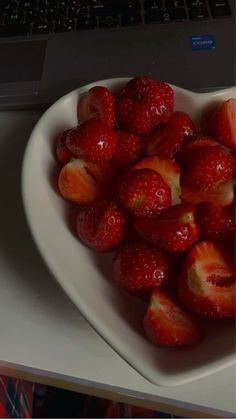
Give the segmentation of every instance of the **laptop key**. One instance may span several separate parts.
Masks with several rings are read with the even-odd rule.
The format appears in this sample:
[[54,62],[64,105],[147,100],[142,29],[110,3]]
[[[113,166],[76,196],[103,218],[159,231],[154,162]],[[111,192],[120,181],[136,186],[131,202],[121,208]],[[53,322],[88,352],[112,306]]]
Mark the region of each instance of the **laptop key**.
[[190,19],[193,20],[205,20],[209,18],[209,13],[206,7],[192,7],[189,11]]
[[163,1],[161,0],[146,0],[144,4],[145,11],[146,10],[161,10],[163,7]]
[[166,9],[170,9],[175,8],[184,7],[185,5],[184,0],[166,0],[165,5],[166,5]]
[[119,26],[119,16],[117,15],[106,15],[108,16],[104,16],[100,17],[98,23],[100,28],[110,28]]
[[39,21],[34,22],[32,30],[32,34],[45,34],[49,33],[50,29],[50,25],[48,21],[39,20]]
[[97,26],[97,22],[95,17],[84,18],[82,17],[77,19],[77,29],[80,30],[93,29]]
[[66,32],[73,31],[75,28],[74,20],[73,19],[69,19],[65,18],[63,19],[59,19],[55,21],[55,29],[54,27],[55,32]]
[[75,6],[70,6],[68,10],[68,14],[69,18],[78,18],[82,16],[88,16],[88,10],[87,6],[83,6],[73,5]]
[[162,21],[162,11],[160,10],[154,10],[156,11],[147,12],[145,16],[145,22],[148,24],[157,23],[161,23]]
[[191,8],[206,7],[206,1],[204,0],[187,0],[188,7]]
[[226,17],[231,16],[231,12],[229,4],[228,4],[227,0],[210,0],[210,5],[213,17],[216,18],[222,17]]
[[121,24],[124,26],[130,26],[137,25],[141,23],[141,17],[140,13],[136,13],[138,12],[134,13],[124,14],[121,16]]
[[28,34],[29,30],[29,25],[23,23],[17,22],[8,24],[4,25],[1,25],[0,28],[0,37],[17,36],[22,36]]
[[91,15],[96,16],[106,15],[111,14],[115,14],[131,12],[135,11],[140,9],[140,2],[137,0],[102,0],[94,0],[92,6],[91,4],[90,11]]

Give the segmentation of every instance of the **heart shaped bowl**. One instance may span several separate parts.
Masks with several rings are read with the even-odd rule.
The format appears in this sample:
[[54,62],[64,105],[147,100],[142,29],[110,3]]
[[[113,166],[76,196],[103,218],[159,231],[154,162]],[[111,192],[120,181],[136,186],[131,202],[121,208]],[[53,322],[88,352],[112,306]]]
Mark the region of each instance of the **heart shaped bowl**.
[[[143,309],[135,299],[116,289],[109,280],[111,255],[98,255],[82,245],[67,224],[68,203],[60,197],[56,187],[55,175],[57,168],[54,151],[56,135],[63,130],[77,125],[77,106],[80,95],[96,84],[110,88],[117,95],[129,78],[115,78],[96,82],[82,87],[67,94],[52,105],[42,116],[36,125],[30,137],[25,153],[22,170],[22,192],[24,209],[34,239],[44,260],[60,285],[81,312],[101,336],[131,365],[148,380],[158,385],[169,386],[179,385],[213,373],[235,362],[234,324],[225,322],[211,326],[204,341],[195,347],[179,349],[155,347],[145,338],[141,329],[139,315]],[[221,102],[236,95],[236,89],[234,88],[208,93],[194,93],[172,85],[175,96],[175,110],[186,111],[197,124],[200,119],[202,112],[214,103]]]

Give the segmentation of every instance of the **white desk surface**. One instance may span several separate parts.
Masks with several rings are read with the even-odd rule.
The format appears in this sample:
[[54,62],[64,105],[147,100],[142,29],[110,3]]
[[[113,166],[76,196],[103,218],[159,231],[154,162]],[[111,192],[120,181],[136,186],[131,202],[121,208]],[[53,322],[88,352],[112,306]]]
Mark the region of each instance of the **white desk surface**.
[[25,220],[22,206],[20,189],[22,156],[31,130],[40,114],[38,112],[0,112],[0,191],[1,195],[0,216],[0,372],[78,391],[136,404],[144,405],[168,412],[190,417],[235,417],[236,410],[235,401],[236,379],[235,369],[231,367],[207,377],[188,384],[170,388],[156,386],[148,382],[123,360],[90,326],[60,288],[45,266],[32,240]]

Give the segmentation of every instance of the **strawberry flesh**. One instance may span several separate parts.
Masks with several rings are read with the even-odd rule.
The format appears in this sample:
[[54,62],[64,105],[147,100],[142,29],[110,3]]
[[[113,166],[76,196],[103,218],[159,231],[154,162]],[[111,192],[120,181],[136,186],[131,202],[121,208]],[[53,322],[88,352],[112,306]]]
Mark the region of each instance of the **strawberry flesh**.
[[235,317],[235,275],[233,263],[227,251],[222,246],[212,241],[200,241],[189,252],[185,258],[182,269],[177,281],[177,289],[180,300],[187,309],[197,314],[212,318],[226,318],[230,319]]
[[114,127],[115,119],[115,101],[111,91],[107,88],[103,86],[95,86],[83,95],[79,100],[77,111],[78,115],[78,119],[79,123],[90,119],[94,119],[99,120],[112,129]]
[[219,107],[212,114],[209,119],[208,126],[209,131],[212,136],[221,143],[226,146],[234,149],[236,145],[236,98],[231,98],[219,105]]
[[185,312],[178,304],[172,296],[165,291],[156,288],[152,293],[150,303],[144,318],[143,321],[144,330],[149,340],[156,345],[169,346],[183,346],[197,344],[202,338],[202,333],[198,324],[189,313]]

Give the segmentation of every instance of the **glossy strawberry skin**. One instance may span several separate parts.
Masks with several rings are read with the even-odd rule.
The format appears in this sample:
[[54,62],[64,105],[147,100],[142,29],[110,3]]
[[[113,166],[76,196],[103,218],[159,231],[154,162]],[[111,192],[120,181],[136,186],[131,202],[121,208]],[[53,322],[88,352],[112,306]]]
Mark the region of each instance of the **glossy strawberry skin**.
[[182,178],[185,183],[191,188],[196,189],[200,189],[204,191],[211,190],[211,188],[216,186],[225,181],[229,180],[233,176],[234,170],[234,160],[230,153],[221,146],[216,145],[216,146],[205,147],[198,150],[192,153],[188,161],[185,165]]
[[124,239],[127,228],[127,218],[123,211],[120,210],[115,202],[104,200],[96,202],[88,208],[78,214],[76,222],[76,231],[79,238],[83,243],[94,250],[103,252],[112,250]]
[[134,229],[140,234],[142,238],[153,244],[158,246],[164,250],[171,252],[183,252],[194,244],[198,239],[199,234],[195,219],[195,207],[189,204],[178,204],[164,211],[154,218],[142,218],[134,220]]
[[221,245],[213,241],[201,241],[196,244],[187,254],[183,263],[182,269],[177,281],[177,288],[178,296],[183,305],[189,310],[197,314],[210,318],[218,319],[222,318],[227,319],[231,319],[235,317],[235,275],[233,263],[226,249]]
[[113,129],[115,122],[115,101],[112,92],[107,88],[103,86],[94,86],[85,93],[80,97],[77,110],[79,123],[90,119],[94,119],[99,120],[109,127]]
[[66,144],[68,132],[69,134],[70,130],[68,129],[59,134],[56,139],[56,157],[59,162],[63,164],[65,164],[70,161],[70,160],[73,156],[72,152],[69,150]]
[[220,104],[214,112],[209,116],[208,121],[208,130],[211,135],[221,143],[226,146],[235,149],[236,145],[236,99],[232,98],[227,100]]
[[74,159],[63,166],[60,172],[58,180],[58,186],[60,194],[67,200],[81,204],[90,204],[97,200],[105,196],[112,182],[112,172],[108,163],[101,164],[90,162],[80,159]]
[[143,321],[144,330],[149,340],[156,345],[176,347],[190,345],[194,345],[200,342],[202,338],[202,332],[199,326],[192,316],[181,308],[173,297],[166,292],[160,289],[154,289],[152,293],[150,303],[144,318]]
[[171,205],[171,190],[160,174],[151,169],[142,169],[129,172],[126,174],[119,180],[115,191],[116,199],[120,205],[132,214],[138,217],[143,217],[145,216],[150,217],[155,215]]
[[119,172],[127,170],[128,167],[137,161],[141,154],[141,144],[140,137],[132,133],[122,130],[116,130],[115,132],[117,139],[117,146],[116,151],[111,162],[112,166],[115,170]]
[[166,253],[156,247],[153,246],[140,240],[130,240],[120,246],[120,247],[114,255],[112,267],[114,279],[117,284],[131,294],[143,297],[144,296],[148,296],[153,288],[158,287],[169,287],[172,283],[172,272],[173,270],[170,256]]
[[120,128],[133,132],[139,135],[144,135],[148,133],[158,124],[165,121],[173,109],[173,101],[174,97],[173,90],[169,85],[161,81],[152,78],[148,76],[143,76],[141,77],[136,77],[128,82],[122,91],[117,101],[117,119]]
[[180,195],[181,191],[180,182],[180,168],[178,163],[173,159],[162,158],[158,156],[150,156],[144,158],[136,163],[130,167],[130,171],[142,169],[147,168],[154,170],[161,175],[165,182],[167,183],[171,190],[172,205],[180,203]]
[[155,155],[166,158],[173,158],[175,155],[181,148],[186,137],[195,135],[196,129],[191,119],[186,113],[182,112],[174,112],[170,117],[166,123],[156,127],[150,134],[143,138],[143,142],[142,142],[145,153],[150,156]]
[[198,226],[200,234],[200,238],[203,240],[227,240],[234,236],[235,228],[235,224],[234,219],[233,208],[224,209],[212,203],[205,203],[198,204],[196,214],[196,222]]
[[117,140],[114,131],[99,120],[89,120],[84,122],[73,130],[71,130],[67,136],[66,144],[68,148],[73,154],[74,156],[95,162],[103,162],[110,161],[115,153],[117,145]]

